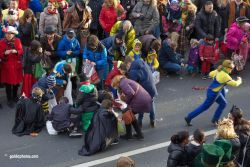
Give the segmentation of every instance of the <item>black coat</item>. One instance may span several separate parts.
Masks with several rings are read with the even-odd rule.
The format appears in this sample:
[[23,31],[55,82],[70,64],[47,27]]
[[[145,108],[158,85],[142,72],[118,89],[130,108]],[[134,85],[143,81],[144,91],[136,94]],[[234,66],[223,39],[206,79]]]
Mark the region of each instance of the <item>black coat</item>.
[[193,161],[196,157],[201,151],[202,147],[202,145],[195,145],[191,143],[189,144],[188,144],[187,148],[188,158],[189,166],[192,167],[193,167]]
[[97,29],[100,24],[99,21],[99,17],[103,2],[105,1],[103,0],[90,0],[88,4],[89,8],[90,7],[92,11],[92,21],[90,27],[92,29]]
[[57,131],[61,131],[64,130],[69,127],[71,122],[70,117],[71,114],[81,114],[82,112],[82,110],[77,108],[73,108],[70,104],[61,103],[63,104],[58,104],[57,106],[53,107],[53,108],[50,115],[49,116],[49,120],[53,121],[52,122],[52,124],[53,128]]
[[21,97],[17,104],[17,107],[15,117],[15,123],[13,128],[12,129],[12,133],[18,136],[29,135],[31,134],[29,133],[35,132],[37,133],[41,131],[45,124],[44,116],[43,111],[41,105],[31,98],[32,99]]
[[94,88],[93,92],[89,93],[79,92],[77,96],[76,102],[77,106],[80,106],[82,110],[82,111],[87,112],[96,112],[94,111],[98,110],[99,106],[97,103],[98,99],[98,93],[96,88]]
[[29,49],[28,48],[26,54],[25,52],[26,56],[25,54],[23,69],[24,69],[24,74],[33,74],[33,73],[35,69],[35,64],[40,62],[42,58],[42,56],[37,54],[31,53]]
[[214,11],[211,13],[206,13],[204,9],[202,9],[197,15],[195,22],[195,26],[196,36],[197,39],[203,39],[209,34],[213,35],[215,38],[219,38],[220,34],[220,24],[218,15],[216,11]]
[[85,143],[81,150],[79,150],[78,154],[84,156],[88,156],[100,151],[107,149],[107,147],[111,145],[114,139],[118,137],[117,126],[117,118],[111,113],[105,109],[101,108],[100,109],[96,114],[95,114],[87,131],[85,135],[85,140],[84,138]]
[[172,142],[168,148],[168,151],[169,155],[167,163],[167,167],[177,167],[181,166],[186,167],[188,166],[188,156],[186,148],[177,144],[174,144]]
[[59,62],[60,59],[56,53],[57,48],[59,43],[61,39],[62,38],[58,35],[55,35],[55,37],[53,43],[53,49],[48,43],[48,41],[46,36],[45,36],[40,39],[41,44],[44,51],[48,51],[52,53],[52,54],[50,57],[49,55],[50,59],[50,60],[54,66],[57,62]]
[[20,37],[20,38],[22,45],[27,46],[25,47],[29,47],[32,41],[33,40],[35,39],[35,35],[36,25],[34,25],[31,23],[24,23],[26,24],[21,24],[18,26],[18,30]]

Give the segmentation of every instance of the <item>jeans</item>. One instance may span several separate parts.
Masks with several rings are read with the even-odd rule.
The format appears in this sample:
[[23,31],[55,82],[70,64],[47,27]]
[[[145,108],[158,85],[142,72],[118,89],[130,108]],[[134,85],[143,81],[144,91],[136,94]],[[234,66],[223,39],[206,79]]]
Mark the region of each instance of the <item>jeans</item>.
[[97,85],[98,90],[102,90],[104,87],[104,81],[106,78],[108,74],[108,65],[106,65],[100,69],[96,69],[97,72],[99,77],[100,81]]
[[[149,117],[152,122],[153,121],[155,120],[155,103],[153,99],[152,101],[152,106],[151,104],[152,108],[149,114]],[[138,121],[141,122],[142,122],[144,114],[142,111],[140,114],[139,112]]]
[[171,72],[179,72],[181,70],[181,66],[179,64],[170,62],[169,60],[168,62],[167,62],[162,66],[163,68],[164,69]]
[[194,118],[211,107],[214,102],[218,103],[219,105],[214,114],[212,121],[218,121],[221,115],[227,104],[227,102],[225,98],[225,92],[224,88],[219,92],[215,92],[210,89],[208,89],[207,93],[207,97],[203,104],[201,105],[193,111],[192,112],[188,114],[187,119],[191,121]]
[[109,86],[109,90],[113,95],[114,99],[117,99],[118,97],[118,90],[116,89],[111,86]]

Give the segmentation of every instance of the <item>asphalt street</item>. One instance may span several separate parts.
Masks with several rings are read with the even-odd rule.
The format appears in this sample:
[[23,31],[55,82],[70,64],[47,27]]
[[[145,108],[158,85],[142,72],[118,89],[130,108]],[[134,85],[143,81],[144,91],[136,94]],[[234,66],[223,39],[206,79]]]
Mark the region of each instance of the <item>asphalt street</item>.
[[[149,124],[148,115],[145,115],[145,119],[143,123],[143,132],[145,137],[144,141],[126,141],[120,140],[120,144],[112,146],[107,150],[92,156],[84,157],[78,155],[77,153],[83,144],[83,138],[77,139],[72,139],[66,136],[61,135],[57,136],[49,136],[45,128],[37,137],[26,136],[18,137],[12,134],[11,131],[14,121],[15,111],[10,109],[5,105],[6,103],[4,91],[0,91],[0,101],[4,107],[0,112],[0,148],[1,152],[0,157],[0,166],[3,167],[46,167],[44,166],[59,167],[70,166],[100,159],[118,154],[153,145],[164,142],[169,141],[171,136],[177,131],[187,129],[191,133],[197,128],[201,128],[208,131],[216,128],[210,122],[216,107],[216,104],[209,110],[193,120],[193,127],[186,127],[183,117],[189,112],[199,105],[204,100],[206,91],[202,90],[192,90],[192,86],[208,86],[211,80],[203,80],[199,77],[192,78],[191,76],[183,75],[182,77],[176,76],[165,76],[161,78],[161,82],[157,85],[159,93],[156,103],[157,114],[156,116],[157,122],[155,129],[150,129]],[[250,72],[249,74],[250,67],[249,67],[239,75],[243,78],[243,84],[238,88],[229,88],[229,91],[227,95],[228,105],[223,115],[226,116],[233,104],[240,106],[245,112],[246,117],[250,119],[249,109],[250,99]],[[136,163],[136,167],[165,167],[166,165],[168,155],[166,147],[135,155],[131,157]],[[35,159],[21,159],[13,158],[13,155],[23,155],[35,155]],[[96,166],[100,167],[111,167],[115,165],[114,161],[104,163]],[[213,141],[213,136],[209,136],[208,140]]]

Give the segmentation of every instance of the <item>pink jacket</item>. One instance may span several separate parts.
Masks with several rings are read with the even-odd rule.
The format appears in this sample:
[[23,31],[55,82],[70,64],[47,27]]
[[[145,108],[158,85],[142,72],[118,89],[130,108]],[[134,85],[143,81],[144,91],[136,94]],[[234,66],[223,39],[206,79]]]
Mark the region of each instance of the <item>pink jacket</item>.
[[226,36],[227,48],[231,49],[232,50],[239,50],[239,47],[241,42],[244,35],[244,30],[239,27],[236,23],[233,23],[231,27],[229,29]]

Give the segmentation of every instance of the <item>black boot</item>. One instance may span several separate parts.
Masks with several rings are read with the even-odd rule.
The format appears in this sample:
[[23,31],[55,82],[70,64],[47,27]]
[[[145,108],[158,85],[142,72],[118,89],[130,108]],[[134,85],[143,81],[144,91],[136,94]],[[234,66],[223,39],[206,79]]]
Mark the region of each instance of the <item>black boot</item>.
[[125,125],[126,129],[126,134],[125,135],[121,135],[120,138],[122,139],[126,139],[127,140],[132,139],[132,129],[131,125]]
[[134,129],[136,133],[137,134],[133,135],[134,137],[140,140],[144,139],[144,137],[141,131],[141,129],[138,124],[137,120],[135,119],[132,123]]

